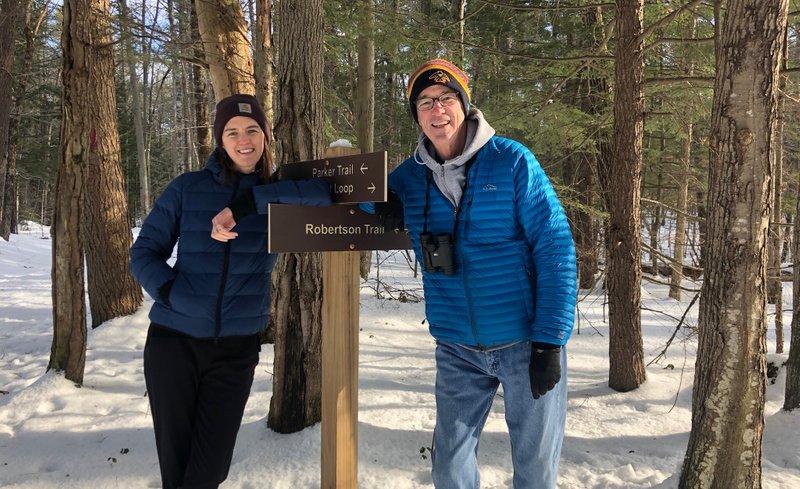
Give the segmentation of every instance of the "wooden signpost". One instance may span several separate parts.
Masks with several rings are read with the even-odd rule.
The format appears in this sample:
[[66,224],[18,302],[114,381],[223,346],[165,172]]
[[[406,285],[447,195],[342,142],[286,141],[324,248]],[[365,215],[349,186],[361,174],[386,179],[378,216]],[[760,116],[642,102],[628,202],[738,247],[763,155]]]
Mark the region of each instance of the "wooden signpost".
[[359,254],[353,250],[396,249],[411,248],[407,233],[384,230],[375,216],[361,211],[353,202],[386,201],[386,152],[357,155],[357,149],[341,148],[328,148],[325,159],[286,165],[281,168],[281,179],[297,179],[324,178],[330,183],[334,202],[342,204],[324,208],[282,205],[269,205],[269,252],[283,251],[288,252],[326,251],[323,256],[322,367],[321,489],[357,489],[358,357],[359,313]]

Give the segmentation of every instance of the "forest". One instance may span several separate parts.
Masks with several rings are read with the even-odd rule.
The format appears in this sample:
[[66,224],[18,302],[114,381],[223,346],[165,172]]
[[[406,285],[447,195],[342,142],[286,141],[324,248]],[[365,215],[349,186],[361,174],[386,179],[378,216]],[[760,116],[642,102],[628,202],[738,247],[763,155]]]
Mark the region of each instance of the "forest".
[[[800,407],[800,314],[792,314],[792,328],[784,328],[781,313],[767,320],[767,303],[782,311],[782,281],[794,281],[794,312],[800,312],[800,228],[800,63],[800,0],[528,0],[274,0],[146,0],[0,0],[0,236],[7,241],[26,220],[50,226],[53,240],[53,348],[49,366],[80,384],[86,356],[73,346],[85,340],[87,317],[94,327],[111,318],[132,314],[142,304],[142,291],[127,272],[132,228],[138,227],[165,186],[178,174],[201,168],[213,149],[210,124],[216,100],[235,92],[253,92],[263,104],[274,129],[276,161],[282,165],[321,157],[328,144],[344,138],[363,152],[387,151],[391,168],[412,154],[418,137],[405,94],[409,75],[423,61],[443,56],[466,69],[474,102],[501,135],[523,142],[540,160],[567,210],[578,253],[580,289],[607,291],[610,322],[608,386],[627,393],[646,383],[642,345],[640,285],[645,281],[668,284],[670,297],[698,299],[700,339],[692,432],[680,487],[760,487],[758,463],[729,465],[747,449],[760,446],[766,373],[765,331],[774,327],[777,353],[789,352],[785,409]],[[289,287],[297,296],[275,299],[275,349],[296,333],[312,353],[315,323],[287,329],[302,310],[320,308],[296,284],[297,275],[320,283],[320,257],[287,255],[272,285]],[[318,421],[318,396],[306,395],[299,427],[286,420],[276,402],[268,423],[278,432],[292,432]],[[319,373],[293,361],[276,368],[276,397],[296,403],[293,387],[281,384],[282,368],[312,379]],[[704,408],[707,397],[752,401],[752,410],[726,409],[726,402]],[[737,447],[723,454],[707,447]],[[311,381],[301,387],[314,392],[318,383]]]

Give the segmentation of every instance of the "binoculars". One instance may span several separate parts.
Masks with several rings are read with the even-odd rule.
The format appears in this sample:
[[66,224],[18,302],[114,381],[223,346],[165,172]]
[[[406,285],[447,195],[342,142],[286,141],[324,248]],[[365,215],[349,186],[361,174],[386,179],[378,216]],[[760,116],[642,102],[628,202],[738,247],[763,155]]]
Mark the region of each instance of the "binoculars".
[[441,273],[447,275],[451,275],[455,273],[455,265],[453,259],[453,237],[448,233],[440,233],[434,236],[431,232],[425,232],[420,234],[420,241],[422,253],[424,271],[430,273]]

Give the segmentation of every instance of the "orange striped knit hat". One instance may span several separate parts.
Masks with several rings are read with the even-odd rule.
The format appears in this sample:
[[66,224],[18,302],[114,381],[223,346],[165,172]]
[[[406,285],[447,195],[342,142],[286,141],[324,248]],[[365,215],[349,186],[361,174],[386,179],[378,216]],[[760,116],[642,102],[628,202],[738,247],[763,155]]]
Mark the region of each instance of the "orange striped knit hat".
[[421,92],[432,85],[439,84],[449,87],[458,92],[461,99],[465,114],[469,112],[470,104],[470,94],[468,84],[468,77],[461,69],[454,64],[444,59],[434,59],[426,62],[419,67],[409,79],[408,90],[407,94],[410,102],[410,109],[415,121],[419,122],[415,102]]

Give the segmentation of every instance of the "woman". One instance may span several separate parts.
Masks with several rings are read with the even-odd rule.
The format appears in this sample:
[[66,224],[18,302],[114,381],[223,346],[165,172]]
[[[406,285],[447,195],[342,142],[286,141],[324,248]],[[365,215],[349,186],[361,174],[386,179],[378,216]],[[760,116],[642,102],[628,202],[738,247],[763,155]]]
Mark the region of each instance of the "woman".
[[[277,257],[267,252],[268,234],[266,213],[269,203],[323,206],[330,205],[330,188],[323,180],[271,182],[272,163],[267,148],[271,136],[265,114],[253,95],[235,94],[218,102],[214,123],[214,134],[217,146],[203,170],[179,175],[159,197],[131,250],[131,272],[154,300],[149,317],[151,322],[144,351],[144,372],[152,413],[163,488],[216,488],[227,477],[236,438],[259,357],[258,332],[267,327],[270,304],[270,275]],[[172,267],[167,264],[177,241],[177,259]]]

